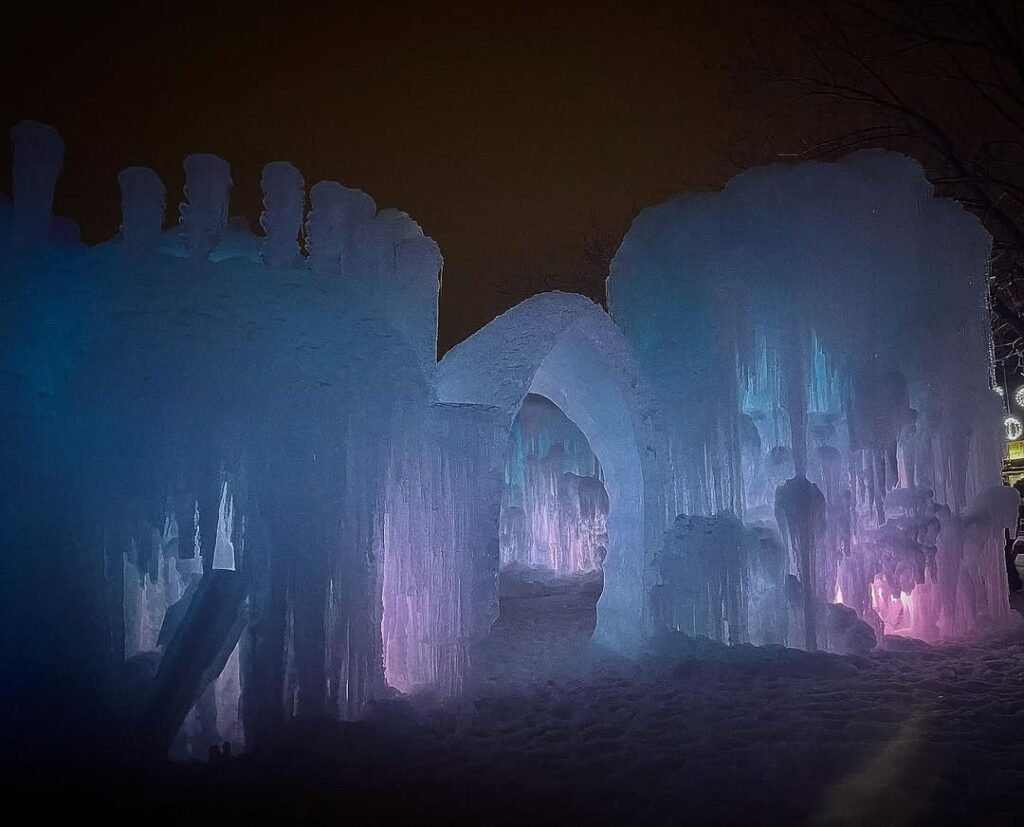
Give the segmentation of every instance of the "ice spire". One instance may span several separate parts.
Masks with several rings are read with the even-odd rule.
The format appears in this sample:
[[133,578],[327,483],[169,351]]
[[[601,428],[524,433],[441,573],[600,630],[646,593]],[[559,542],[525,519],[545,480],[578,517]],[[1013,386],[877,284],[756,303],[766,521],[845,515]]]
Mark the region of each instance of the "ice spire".
[[216,248],[226,230],[229,198],[232,183],[229,163],[214,154],[192,154],[184,160],[186,179],[184,192],[187,201],[180,205],[180,219],[185,241],[186,252],[189,257],[205,258]]
[[236,570],[236,551],[232,536],[234,529],[234,496],[229,492],[227,480],[222,485],[212,569],[217,570]]
[[371,221],[376,210],[373,200],[362,191],[348,188],[335,181],[321,181],[312,187],[310,194],[311,210],[306,223],[305,234],[310,263],[314,272],[318,275],[340,277],[345,270],[351,267],[357,248],[356,229],[360,223]]
[[799,577],[805,649],[816,652],[818,646],[817,627],[817,613],[830,595],[825,595],[818,574],[822,569],[825,552],[823,543],[826,527],[826,506],[824,498],[819,489],[800,473],[786,482],[777,489],[775,499],[775,512],[776,520]]
[[298,169],[288,162],[269,162],[263,169],[261,181],[264,209],[260,218],[260,223],[266,235],[263,244],[262,256],[265,263],[271,266],[286,267],[294,264],[299,257],[298,237],[302,227],[305,202],[304,180]]
[[128,167],[117,176],[121,191],[122,219],[121,232],[125,249],[133,255],[150,253],[157,247],[164,220],[166,201],[165,188],[160,178],[152,169],[145,167]]
[[35,244],[45,241],[49,235],[55,186],[61,172],[64,154],[64,145],[58,133],[53,127],[26,119],[11,129],[13,164],[13,189],[14,223],[16,236],[24,243]]

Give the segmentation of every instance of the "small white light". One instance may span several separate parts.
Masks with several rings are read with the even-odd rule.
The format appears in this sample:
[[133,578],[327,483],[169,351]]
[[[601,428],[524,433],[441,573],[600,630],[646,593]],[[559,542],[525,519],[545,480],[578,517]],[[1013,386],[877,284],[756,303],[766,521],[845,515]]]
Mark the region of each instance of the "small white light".
[[1009,416],[1004,419],[1004,426],[1006,437],[1008,441],[1015,441],[1020,439],[1024,433],[1024,425],[1018,417]]
[[1018,387],[1014,393],[1014,400],[1017,405],[1024,408],[1024,385],[1020,386],[1022,387]]
[[994,392],[998,394],[999,396],[1004,397],[1005,395],[1004,389],[1001,386],[997,385],[993,387]]

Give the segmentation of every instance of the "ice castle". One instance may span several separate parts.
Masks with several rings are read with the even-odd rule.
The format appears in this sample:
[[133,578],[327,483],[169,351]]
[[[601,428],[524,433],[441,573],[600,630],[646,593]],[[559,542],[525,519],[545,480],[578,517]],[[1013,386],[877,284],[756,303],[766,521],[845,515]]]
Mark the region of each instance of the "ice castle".
[[394,690],[460,693],[473,681],[475,652],[497,615],[499,568],[510,561],[565,570],[603,569],[594,645],[635,656],[651,636],[667,629],[724,641],[859,653],[896,634],[934,641],[968,636],[1008,622],[1002,531],[1017,524],[1018,495],[999,486],[1001,405],[991,386],[992,366],[986,278],[991,241],[977,220],[955,203],[936,198],[918,163],[896,153],[860,152],[840,161],[750,169],[718,192],[680,197],[637,215],[610,268],[607,311],[578,294],[539,294],[501,315],[437,361],[436,351],[442,253],[411,217],[334,181],[307,184],[288,162],[265,166],[259,234],[229,216],[231,168],[214,154],[185,158],[185,192],[176,223],[167,221],[165,187],[153,170],[135,167],[121,172],[122,225],[115,239],[90,247],[80,243],[75,222],[51,215],[64,149],[54,129],[27,121],[13,129],[13,198],[0,197],[2,351],[4,580],[23,595],[4,608],[47,643],[26,639],[23,672],[44,669],[37,649],[71,652],[116,690],[123,715],[163,752],[185,728],[251,747],[282,721],[306,711],[356,718],[368,702]]

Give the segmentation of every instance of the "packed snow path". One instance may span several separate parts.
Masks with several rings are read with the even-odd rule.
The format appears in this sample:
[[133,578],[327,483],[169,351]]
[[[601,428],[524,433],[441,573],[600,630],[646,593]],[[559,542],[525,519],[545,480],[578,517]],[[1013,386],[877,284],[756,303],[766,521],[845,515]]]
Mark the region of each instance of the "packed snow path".
[[[1024,812],[1020,756],[1024,729],[1024,635],[1016,633],[966,646],[927,646],[895,639],[891,649],[860,658],[744,646],[730,648],[705,641],[666,638],[640,663],[603,658],[582,643],[594,593],[523,599],[495,628],[508,655],[472,697],[456,705],[399,699],[377,706],[366,721],[348,724],[318,718],[295,720],[277,750],[205,765],[171,766],[166,780],[176,792],[160,806],[194,813],[207,805],[235,818],[281,811],[293,816],[367,814],[495,823],[627,823],[812,824],[1017,823]],[[545,658],[530,645],[546,646],[551,673],[526,683],[520,658],[538,666]],[[544,622],[561,615],[562,631],[540,632]]]
[[[476,693],[492,691],[504,694],[530,686],[541,676],[551,676],[585,668],[592,654],[589,642],[595,629],[597,614],[596,605],[602,588],[601,571],[595,571],[567,576],[531,576],[530,571],[512,567],[501,572],[499,617],[492,626],[482,654],[481,674]],[[543,570],[532,570],[534,575]]]

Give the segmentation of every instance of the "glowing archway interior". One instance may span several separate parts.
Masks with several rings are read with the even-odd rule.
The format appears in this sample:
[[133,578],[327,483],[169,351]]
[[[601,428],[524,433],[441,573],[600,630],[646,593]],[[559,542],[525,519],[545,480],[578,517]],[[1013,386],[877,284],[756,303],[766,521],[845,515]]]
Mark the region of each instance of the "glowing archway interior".
[[501,568],[539,569],[562,575],[600,571],[607,548],[607,494],[600,465],[586,438],[575,424],[547,397],[530,393],[526,398],[512,426],[504,460],[504,481],[499,529],[499,556]]

